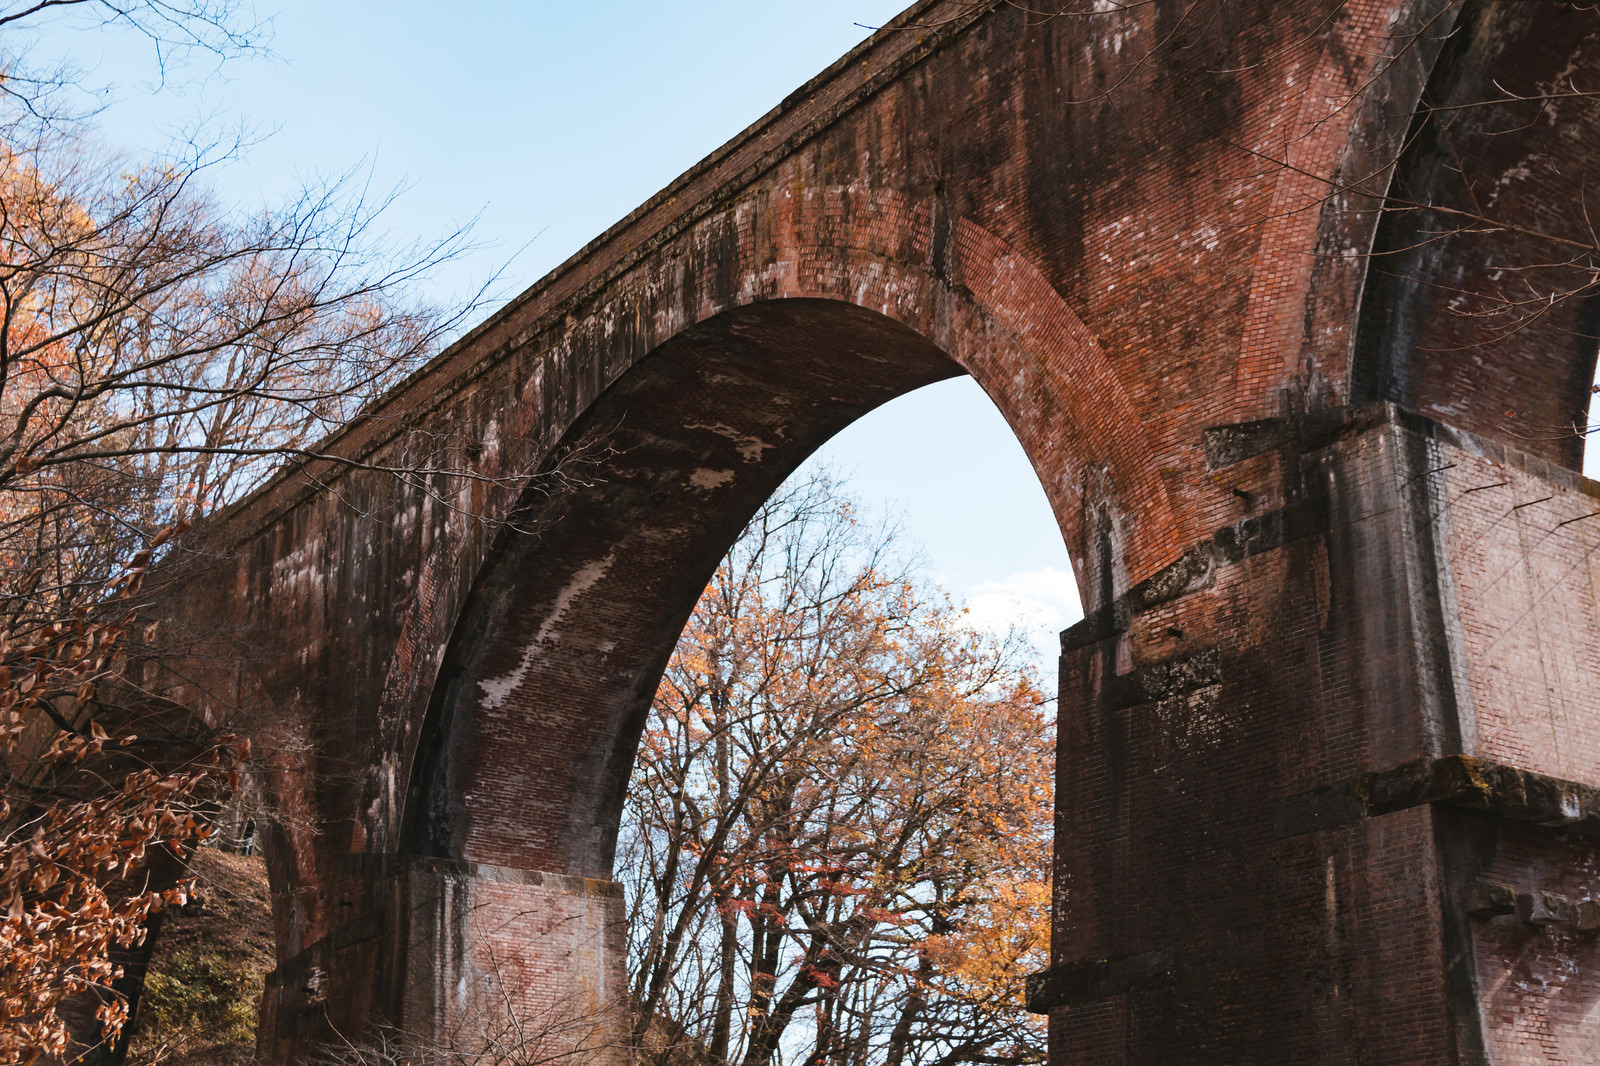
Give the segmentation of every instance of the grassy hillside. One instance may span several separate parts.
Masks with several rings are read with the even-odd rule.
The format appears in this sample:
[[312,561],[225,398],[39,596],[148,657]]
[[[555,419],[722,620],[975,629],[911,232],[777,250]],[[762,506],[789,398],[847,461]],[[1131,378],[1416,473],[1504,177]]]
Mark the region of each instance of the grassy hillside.
[[260,859],[201,848],[191,860],[191,874],[198,880],[194,897],[186,906],[171,911],[164,917],[141,999],[126,1063],[130,1066],[243,1066],[253,1061],[256,1019],[263,978],[274,966],[270,903],[264,865]]

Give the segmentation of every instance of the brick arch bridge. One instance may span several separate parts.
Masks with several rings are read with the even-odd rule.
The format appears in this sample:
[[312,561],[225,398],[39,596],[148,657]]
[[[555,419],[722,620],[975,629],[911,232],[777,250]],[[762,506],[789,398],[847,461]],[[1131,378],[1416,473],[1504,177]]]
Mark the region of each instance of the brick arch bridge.
[[1600,1060],[1600,848],[1600,575],[1596,488],[1574,474],[1597,344],[1582,184],[1599,145],[1600,16],[1576,4],[1361,0],[1072,4],[1054,15],[1010,3],[925,0],[494,316],[326,446],[348,460],[291,469],[192,539],[197,574],[166,607],[168,635],[188,641],[183,682],[254,729],[279,822],[267,839],[281,962],[266,992],[260,1046],[273,1062],[381,1019],[444,1041],[597,1018],[620,1002],[619,896],[608,878],[622,790],[649,695],[702,583],[749,513],[808,452],[874,405],[933,380],[970,372],[1001,408],[1041,478],[1076,566],[1088,617],[1062,636],[1054,965],[1029,986],[1059,1063],[1520,1063]]

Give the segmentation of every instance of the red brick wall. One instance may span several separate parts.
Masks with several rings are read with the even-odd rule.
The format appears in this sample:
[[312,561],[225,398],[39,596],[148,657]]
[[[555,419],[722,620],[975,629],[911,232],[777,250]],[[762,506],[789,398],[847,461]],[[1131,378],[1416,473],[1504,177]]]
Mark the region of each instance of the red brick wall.
[[[1472,919],[1471,940],[1490,1060],[1499,1066],[1600,1062],[1600,1026],[1595,1023],[1600,1001],[1600,943],[1592,931],[1580,932],[1571,921],[1543,925],[1529,924],[1514,913]],[[1594,841],[1557,829],[1500,825],[1479,828],[1479,835],[1490,839],[1480,876],[1512,886],[1518,893],[1555,892],[1574,902],[1600,897],[1600,866]]]
[[406,1021],[415,1019],[416,1035],[429,1045],[471,1058],[523,1045],[519,1053],[531,1060],[580,1052],[584,1063],[622,1063],[630,1025],[623,959],[626,932],[620,884],[462,864],[420,862],[412,866],[407,877],[409,946],[422,964],[411,971],[406,991]]
[[1447,572],[1458,607],[1450,635],[1457,644],[1455,686],[1467,733],[1463,747],[1469,753],[1562,778],[1600,784],[1600,607],[1597,603],[1596,513],[1600,511],[1600,494],[1595,485],[1490,455],[1440,449],[1438,466],[1450,465],[1431,476],[1436,526],[1447,554]]
[[[1191,1062],[1584,1063],[1593,1055],[1593,992],[1583,975],[1593,963],[1600,902],[1590,926],[1473,911],[1472,886],[1495,881],[1510,895],[1553,891],[1574,905],[1600,896],[1600,775],[1594,774],[1597,675],[1588,562],[1600,549],[1600,528],[1589,528],[1600,490],[1559,467],[1391,410],[1367,409],[1332,423],[1285,426],[1285,464],[1297,472],[1280,507],[1234,525],[1064,635],[1058,774],[1056,969],[1039,985],[1038,1006],[1050,1007],[1056,1062]],[[1423,789],[1396,783],[1464,756],[1488,778],[1472,787]],[[1492,786],[1496,763],[1524,772]]]
[[[1416,102],[1470,91],[1460,58],[1495,34],[1497,54],[1555,63],[1550,27],[1585,72],[1594,13],[1533,4],[1509,22],[1436,0],[1313,0],[1072,6],[1051,18],[1019,5],[927,0],[474,331],[326,447],[372,466],[472,471],[405,479],[318,462],[293,471],[195,536],[195,570],[165,607],[167,640],[190,643],[185,679],[255,734],[281,821],[268,835],[286,990],[315,963],[340,991],[321,1008],[341,1028],[399,1010],[407,980],[434,971],[434,942],[411,939],[397,892],[415,855],[582,879],[607,877],[631,750],[662,663],[706,576],[747,515],[808,452],[876,404],[941,376],[970,372],[1005,413],[1050,498],[1092,614],[1062,666],[1060,980],[1079,1000],[1056,1010],[1057,1061],[1469,1062],[1484,1039],[1473,980],[1445,964],[1468,933],[1446,888],[1463,847],[1426,805],[1349,814],[1349,781],[1414,760],[1470,753],[1580,777],[1595,765],[1589,698],[1587,524],[1546,528],[1588,504],[1565,482],[1545,512],[1515,506],[1554,472],[1376,408],[1350,414],[1351,400],[1396,400],[1570,464],[1571,439],[1550,436],[1585,392],[1594,352],[1521,340],[1444,358],[1461,325],[1435,297],[1438,277],[1490,278],[1488,259],[1544,247],[1458,240],[1416,269],[1392,270],[1406,233],[1375,210],[1395,163],[1412,194],[1452,188],[1417,146]],[[1514,199],[1520,217],[1570,227],[1571,213],[1541,214],[1553,170],[1581,165],[1595,138],[1551,140],[1532,127],[1494,144],[1501,177],[1536,150],[1556,159]],[[262,1037],[278,1061],[315,1034],[289,1022]],[[1516,484],[1469,493],[1500,464]]]

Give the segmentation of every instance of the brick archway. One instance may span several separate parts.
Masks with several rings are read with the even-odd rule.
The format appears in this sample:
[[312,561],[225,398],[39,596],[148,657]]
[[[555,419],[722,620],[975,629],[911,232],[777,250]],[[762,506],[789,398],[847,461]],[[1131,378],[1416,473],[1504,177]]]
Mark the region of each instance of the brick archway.
[[[626,778],[630,735],[698,592],[745,519],[798,463],[850,421],[889,399],[946,376],[971,372],[1010,423],[1046,491],[1070,551],[1082,554],[1108,520],[1117,528],[1112,585],[1095,576],[1087,601],[1158,571],[1188,538],[1160,480],[1138,415],[1087,329],[1032,264],[971,222],[943,220],[935,203],[908,207],[901,197],[827,188],[773,214],[768,249],[757,245],[750,211],[734,210],[701,223],[688,261],[665,260],[612,305],[594,306],[561,345],[573,379],[554,390],[589,394],[547,446],[543,463],[559,473],[503,505],[518,518],[487,550],[462,613],[445,619],[453,634],[430,707],[435,721],[460,699],[495,705],[546,701],[535,672],[568,672],[536,651],[570,628],[590,631],[590,663],[626,661],[624,675],[589,678],[570,672],[556,701],[584,707],[621,701],[601,716],[605,758],[587,769],[614,792]],[[475,833],[448,798],[466,787],[439,779],[409,801],[408,846],[425,853],[558,871],[577,876],[606,876],[611,861],[608,829],[620,799],[568,781],[551,793],[594,823],[552,822],[542,845],[518,827],[473,856]],[[413,783],[466,769],[442,745],[421,758],[445,761],[411,775]],[[638,292],[675,295],[677,306],[630,306]],[[615,617],[577,622],[579,597]],[[410,743],[419,739],[417,708],[406,720]],[[392,664],[389,687],[397,687],[408,661]],[[515,423],[518,413],[499,412],[495,422]],[[437,611],[437,604],[419,600],[413,611]]]
[[[1419,101],[1454,101],[1527,61],[1542,73],[1594,68],[1600,24],[1585,5],[1318,0],[1063,6],[924,1],[454,346],[323,449],[349,464],[309,459],[189,540],[212,570],[161,605],[167,639],[189,642],[171,684],[249,715],[279,818],[267,837],[281,953],[263,1013],[262,1049],[271,1061],[381,1020],[448,1030],[474,980],[499,967],[523,986],[616,1000],[609,836],[639,714],[699,584],[750,509],[804,454],[853,417],[914,385],[966,370],[994,399],[1038,472],[1078,571],[1088,617],[1063,636],[1053,963],[1030,997],[1051,1019],[1053,1061],[1452,1064],[1510,1060],[1535,1045],[1592,1061],[1600,945],[1590,934],[1600,806],[1600,497],[1571,473],[1571,442],[1527,447],[1537,426],[1567,418],[1593,364],[1584,300],[1511,339],[1474,371],[1441,355],[1456,341],[1434,269],[1490,277],[1494,256],[1539,250],[1508,232],[1468,235],[1388,276],[1412,245],[1342,182],[1369,177],[1453,201],[1416,132]],[[1499,179],[1542,173],[1535,136],[1478,141]],[[581,483],[521,481],[576,450],[603,459]],[[1541,223],[1548,197],[1525,196],[1514,217]],[[487,968],[471,952],[479,931],[497,945]]]
[[1464,4],[1403,143],[1387,194],[1393,207],[1377,237],[1354,365],[1356,399],[1391,401],[1473,431],[1516,442],[1519,448],[1573,469],[1579,468],[1600,333],[1600,305],[1593,290],[1594,199],[1600,192],[1591,176],[1600,170],[1600,115],[1582,89],[1600,78],[1600,30],[1586,12],[1567,5]]
[[[521,997],[530,1018],[551,1011],[578,971],[598,990],[621,987],[618,908],[607,882],[635,744],[666,659],[707,578],[749,515],[804,458],[856,417],[907,391],[970,369],[1011,419],[1071,540],[1115,515],[1118,553],[1106,590],[1155,565],[1147,558],[1178,543],[1170,507],[1150,468],[1136,420],[1086,331],[1020,258],[962,227],[962,249],[942,265],[972,288],[858,247],[846,257],[854,269],[789,278],[780,295],[749,299],[767,279],[740,278],[734,306],[682,330],[628,367],[583,410],[550,452],[561,476],[535,484],[515,509],[516,521],[491,547],[456,627],[418,743],[400,841],[409,869],[410,928],[430,931],[408,947],[406,1014],[411,1025],[447,1032],[486,1010],[465,988]],[[1021,330],[1008,327],[978,295],[1033,311]],[[922,229],[900,245],[918,254],[926,244],[932,210],[901,214]],[[963,363],[899,317],[948,340]],[[529,912],[552,924],[530,942]],[[801,271],[824,257],[800,254]]]

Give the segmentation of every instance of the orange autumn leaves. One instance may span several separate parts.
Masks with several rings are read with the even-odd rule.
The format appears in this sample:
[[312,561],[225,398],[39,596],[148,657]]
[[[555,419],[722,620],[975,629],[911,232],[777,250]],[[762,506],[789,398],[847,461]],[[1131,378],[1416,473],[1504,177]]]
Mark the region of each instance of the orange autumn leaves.
[[[151,744],[133,733],[111,734],[101,719],[111,713],[99,700],[104,689],[113,688],[128,624],[126,597],[136,593],[146,559],[127,571],[108,603],[110,622],[79,613],[69,620],[34,630],[22,641],[0,636],[0,853],[0,1064],[11,1066],[66,1056],[86,1027],[75,1020],[91,1014],[101,1038],[113,1041],[127,1019],[126,1001],[113,986],[121,974],[114,952],[142,942],[150,914],[185,898],[185,886],[153,891],[145,875],[157,850],[171,860],[207,835],[200,809],[208,785],[233,782],[234,767],[247,755],[247,745],[226,734],[184,743],[177,759],[169,743],[155,743],[161,762],[151,763]],[[135,719],[120,709],[114,716],[125,726]]]
[[1033,1062],[1042,1056],[1042,1033],[1021,1006],[1022,977],[1046,965],[1049,891],[1052,724],[1046,700],[1015,645],[973,631],[946,602],[900,572],[886,543],[864,530],[827,481],[790,489],[762,510],[708,587],[688,625],[656,696],[655,715],[642,738],[618,864],[632,889],[632,981],[641,1039],[662,1061],[689,1045],[718,1062],[770,1063],[802,1050],[828,1063],[910,1063],[953,1054],[997,1062]]

